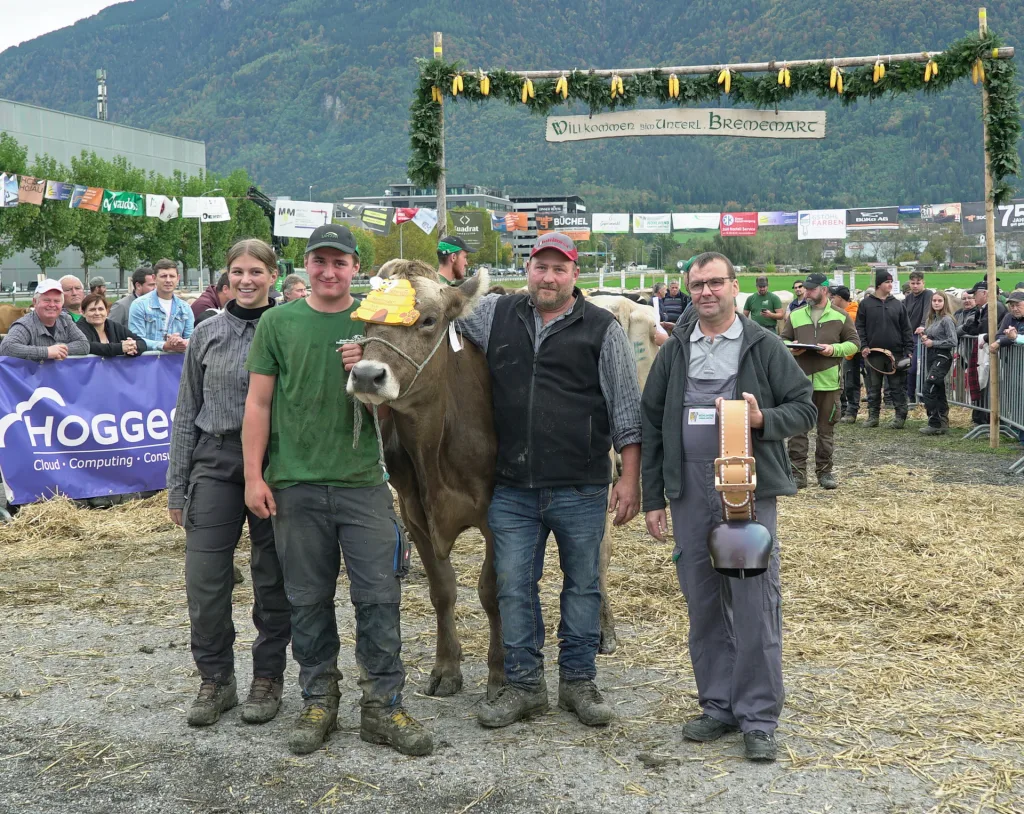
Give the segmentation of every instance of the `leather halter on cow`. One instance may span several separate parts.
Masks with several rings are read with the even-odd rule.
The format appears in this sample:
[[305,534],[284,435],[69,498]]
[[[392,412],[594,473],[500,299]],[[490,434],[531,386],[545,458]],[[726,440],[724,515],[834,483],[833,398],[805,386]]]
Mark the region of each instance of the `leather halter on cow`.
[[715,488],[722,498],[723,522],[713,527],[708,536],[708,547],[713,567],[723,575],[740,579],[762,574],[769,566],[773,543],[772,536],[768,529],[755,520],[756,463],[751,451],[749,404],[744,400],[722,400],[719,410],[720,457],[714,460]]

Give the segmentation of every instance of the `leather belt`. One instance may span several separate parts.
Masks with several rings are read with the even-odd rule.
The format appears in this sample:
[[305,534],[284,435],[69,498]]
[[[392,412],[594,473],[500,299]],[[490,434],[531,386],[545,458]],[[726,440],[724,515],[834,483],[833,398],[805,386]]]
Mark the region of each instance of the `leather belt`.
[[720,457],[714,460],[715,489],[720,493],[723,507],[723,519],[727,521],[751,521],[755,520],[754,507],[754,494],[757,485],[755,460],[752,455],[750,428],[749,406],[745,400],[722,400],[719,414]]

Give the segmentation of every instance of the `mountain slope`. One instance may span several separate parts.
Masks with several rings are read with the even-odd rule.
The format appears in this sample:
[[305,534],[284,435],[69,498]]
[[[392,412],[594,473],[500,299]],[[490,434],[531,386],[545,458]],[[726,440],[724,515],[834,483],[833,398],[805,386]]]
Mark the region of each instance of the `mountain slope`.
[[[548,5],[516,0],[495,4],[430,0],[414,8],[395,0],[136,0],[108,8],[97,16],[0,54],[0,96],[86,115],[94,113],[94,69],[107,69],[112,120],[206,140],[210,167],[222,171],[242,166],[274,193],[305,196],[310,183],[320,199],[374,193],[404,175],[408,152],[406,125],[417,56],[429,56],[431,31],[445,31],[445,57],[462,59],[470,66],[521,68],[619,67],[856,55],[940,48],[975,27],[974,8],[949,0],[920,4],[891,0],[738,0],[730,5],[704,0],[677,3],[670,13],[665,3],[570,0]],[[543,141],[543,120],[499,103],[448,105],[447,142],[449,179],[503,186],[511,192],[579,192],[594,206],[654,210],[666,206],[737,206],[761,208],[981,199],[980,92],[968,83],[943,94],[887,100],[843,110],[828,104],[829,134],[823,142],[777,142],[716,138],[621,139],[553,146]],[[1024,41],[1024,26],[1014,2],[989,3],[991,25],[1018,49]],[[802,107],[820,107],[820,100],[807,99]]]

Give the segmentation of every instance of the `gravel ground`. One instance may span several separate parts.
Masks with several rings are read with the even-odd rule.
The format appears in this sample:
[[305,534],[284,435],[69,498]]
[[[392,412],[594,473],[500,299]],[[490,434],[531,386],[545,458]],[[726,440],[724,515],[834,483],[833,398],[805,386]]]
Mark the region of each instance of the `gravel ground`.
[[[863,762],[849,769],[820,760],[820,754],[837,756],[859,737],[856,722],[807,735],[808,709],[814,705],[815,682],[795,681],[780,730],[781,758],[774,766],[745,763],[738,735],[704,746],[682,742],[678,727],[697,708],[691,672],[639,666],[630,645],[632,619],[620,622],[620,653],[599,659],[600,683],[621,718],[605,730],[588,729],[554,706],[548,715],[498,731],[484,731],[474,720],[486,676],[479,646],[467,647],[465,691],[448,700],[421,696],[433,659],[433,621],[425,612],[425,584],[418,570],[410,576],[403,622],[409,682],[406,706],[435,732],[435,754],[411,759],[359,740],[351,609],[339,601],[344,681],[339,727],[323,750],[301,759],[286,751],[287,727],[300,708],[294,665],[290,665],[284,707],[275,721],[259,727],[245,725],[233,709],[214,728],[188,729],[183,712],[198,684],[190,657],[182,571],[182,534],[166,532],[65,557],[10,561],[0,545],[0,605],[5,618],[0,660],[0,812],[392,812],[723,812],[868,812],[977,811],[1024,812],[1020,791],[1024,770],[1019,739],[1012,743],[951,742],[948,761],[924,768]],[[1004,474],[1013,458],[918,438],[916,434],[842,427],[839,440],[840,478],[870,477],[873,469],[888,464],[931,470],[937,479],[984,488],[1022,482]],[[946,773],[969,773],[983,765],[1008,766],[1005,792],[990,797],[939,796]],[[250,596],[247,584],[236,589],[237,665],[240,686],[247,681],[253,630],[244,610]],[[459,627],[484,627],[470,582],[460,589]],[[787,659],[786,671],[830,682],[840,667]],[[976,703],[951,686],[937,699],[953,711]],[[913,745],[912,733],[895,732],[878,747]],[[804,508],[789,498],[780,512],[800,512]],[[546,648],[549,664],[556,658],[552,636]],[[805,496],[822,499],[825,493],[813,488]],[[639,519],[625,533],[640,534]]]

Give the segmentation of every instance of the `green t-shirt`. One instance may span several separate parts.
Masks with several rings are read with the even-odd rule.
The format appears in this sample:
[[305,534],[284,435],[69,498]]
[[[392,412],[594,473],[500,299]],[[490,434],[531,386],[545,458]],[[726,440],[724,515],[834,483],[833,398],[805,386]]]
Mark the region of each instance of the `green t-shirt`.
[[272,308],[261,316],[245,365],[250,372],[276,376],[272,407],[268,465],[264,478],[272,488],[283,489],[301,482],[341,487],[367,487],[383,483],[383,473],[378,461],[378,448],[372,418],[367,414],[363,422],[357,448],[353,449],[353,420],[355,404],[345,391],[347,376],[342,365],[337,342],[363,333],[363,323],[352,321],[351,316],[359,306],[358,300],[346,311],[338,313],[322,313],[311,308],[306,299],[299,299],[282,308]]
[[769,291],[763,296],[756,292],[748,296],[743,310],[748,311],[752,320],[763,327],[773,330],[777,329],[777,321],[769,317],[763,316],[760,312],[764,309],[772,311],[777,311],[782,307],[780,298],[775,294]]

